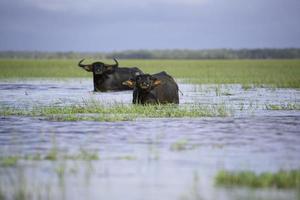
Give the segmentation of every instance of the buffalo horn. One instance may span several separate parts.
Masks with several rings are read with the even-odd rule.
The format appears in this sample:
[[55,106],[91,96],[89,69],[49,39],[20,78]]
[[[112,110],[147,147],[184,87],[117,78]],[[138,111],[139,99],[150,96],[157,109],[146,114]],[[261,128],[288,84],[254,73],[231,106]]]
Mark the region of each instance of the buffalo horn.
[[115,62],[115,64],[111,65],[109,65],[107,66],[118,67],[119,64],[117,60],[115,58],[113,59]]

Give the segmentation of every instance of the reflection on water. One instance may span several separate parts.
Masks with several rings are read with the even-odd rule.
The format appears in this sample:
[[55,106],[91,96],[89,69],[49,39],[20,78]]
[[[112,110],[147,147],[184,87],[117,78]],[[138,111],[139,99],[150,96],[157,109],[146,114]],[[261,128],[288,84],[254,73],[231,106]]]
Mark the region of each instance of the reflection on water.
[[[95,161],[69,160],[49,161],[45,160],[37,161],[20,160],[15,167],[0,167],[0,196],[3,191],[14,193],[14,188],[21,188],[25,185],[31,199],[38,199],[40,195],[44,199],[125,199],[193,199],[297,199],[297,194],[295,190],[277,190],[273,189],[253,190],[242,188],[218,188],[214,186],[213,179],[216,172],[221,169],[236,170],[252,170],[256,172],[271,171],[277,171],[281,169],[300,169],[300,111],[268,111],[264,109],[265,104],[273,104],[300,103],[300,91],[292,89],[279,89],[257,88],[245,90],[239,85],[199,85],[179,84],[180,88],[184,94],[180,99],[182,105],[195,104],[221,104],[230,105],[235,111],[235,116],[222,118],[178,119],[146,119],[128,122],[57,122],[41,120],[37,118],[10,116],[0,118],[0,155],[18,155],[23,156],[37,154],[45,155],[55,146],[61,152],[73,154],[83,149],[97,153],[101,159]],[[118,102],[131,103],[131,91],[108,93],[91,93],[92,85],[91,80],[81,79],[71,79],[62,81],[38,80],[19,82],[4,82],[0,84],[0,98],[1,106],[27,107],[52,104],[65,105],[80,102],[84,99],[95,99],[105,103]],[[179,141],[185,141],[185,148],[177,150],[170,148]]]

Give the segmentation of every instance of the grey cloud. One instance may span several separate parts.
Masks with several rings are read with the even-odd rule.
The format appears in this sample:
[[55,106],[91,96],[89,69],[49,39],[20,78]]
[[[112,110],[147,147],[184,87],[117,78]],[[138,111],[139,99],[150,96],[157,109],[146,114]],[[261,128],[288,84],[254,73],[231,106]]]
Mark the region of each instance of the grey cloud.
[[138,1],[134,0],[125,0],[120,4],[115,4],[116,0],[110,1],[103,1],[89,0],[88,2],[81,0],[73,5],[66,4],[71,0],[62,0],[62,4],[57,0],[58,4],[51,5],[50,0],[45,0],[46,4],[36,4],[37,0],[29,0],[25,1],[15,0],[11,1],[3,0],[0,4],[0,30],[1,34],[0,43],[0,50],[54,50],[97,51],[131,49],[152,48],[241,48],[246,47],[250,48],[263,47],[300,47],[300,30],[299,26],[300,12],[300,3],[296,0],[267,0],[263,1],[257,0],[250,1],[236,0],[206,0],[199,3],[195,0],[190,0],[186,4],[179,0],[174,1],[168,0],[161,1],[157,0]]

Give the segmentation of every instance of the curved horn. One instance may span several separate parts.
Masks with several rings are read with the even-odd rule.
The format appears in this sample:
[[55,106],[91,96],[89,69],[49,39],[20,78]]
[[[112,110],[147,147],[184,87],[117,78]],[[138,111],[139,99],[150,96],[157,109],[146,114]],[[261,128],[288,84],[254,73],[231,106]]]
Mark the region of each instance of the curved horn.
[[90,72],[93,70],[93,65],[91,64],[86,65],[82,64],[81,63],[86,59],[83,59],[79,61],[78,66],[81,67],[87,71]]
[[114,67],[118,67],[119,64],[117,60],[115,58],[113,59],[115,62],[115,64],[109,65],[108,64],[105,66]]
[[115,62],[116,63],[115,66],[118,67],[119,63],[118,62],[114,57],[113,59]]
[[83,67],[87,65],[80,64],[86,59],[83,59],[79,61],[78,65],[79,67]]

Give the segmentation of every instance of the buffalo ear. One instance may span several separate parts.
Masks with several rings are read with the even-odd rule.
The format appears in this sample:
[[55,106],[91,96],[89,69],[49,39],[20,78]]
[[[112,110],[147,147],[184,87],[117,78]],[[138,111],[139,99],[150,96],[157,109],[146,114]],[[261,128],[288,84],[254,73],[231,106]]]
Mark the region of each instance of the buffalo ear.
[[113,73],[115,69],[115,67],[113,66],[106,66],[106,72],[109,73]]
[[90,72],[94,71],[93,70],[93,66],[91,65],[86,65],[82,67],[87,71]]
[[131,88],[133,88],[135,85],[135,80],[134,82],[131,78],[130,80],[125,81],[121,84],[124,85],[125,85]]
[[162,84],[161,83],[161,81],[157,79],[153,82],[154,87],[155,86]]

